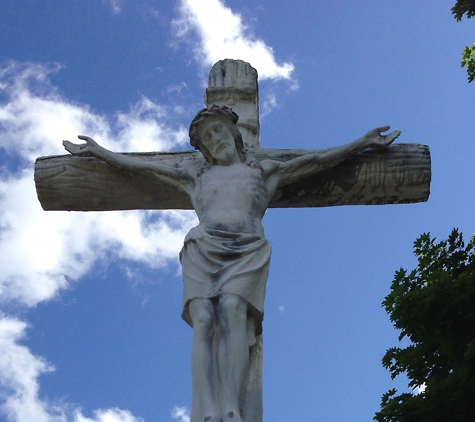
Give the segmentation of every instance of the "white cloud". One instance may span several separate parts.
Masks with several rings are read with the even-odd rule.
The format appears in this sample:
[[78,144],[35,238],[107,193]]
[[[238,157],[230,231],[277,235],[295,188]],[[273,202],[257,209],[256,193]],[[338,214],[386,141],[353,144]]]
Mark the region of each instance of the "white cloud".
[[[166,107],[157,104],[144,97],[128,111],[110,117],[97,115],[86,106],[68,101],[49,83],[48,75],[59,70],[59,66],[48,66],[11,62],[0,71],[0,210],[0,305],[31,307],[56,296],[73,281],[78,280],[89,271],[97,260],[106,260],[111,256],[157,268],[172,264],[177,265],[177,256],[187,230],[195,223],[195,217],[189,212],[166,211],[162,212],[140,211],[99,213],[44,212],[37,200],[33,178],[33,163],[36,157],[43,155],[65,154],[60,140],[76,138],[77,133],[94,135],[103,145],[115,150],[167,150],[182,145],[187,141],[186,130],[182,127],[173,128],[168,121]],[[20,343],[25,334],[27,324],[14,317],[0,314],[0,396],[2,403],[0,410],[11,421],[60,421],[73,420],[77,422],[139,422],[129,411],[118,409],[99,409],[94,412],[94,419],[86,418],[80,411],[67,404],[53,405],[38,398],[38,376],[53,370],[52,366]]]
[[103,3],[109,6],[114,14],[117,14],[121,12],[124,2],[123,0],[102,0]]
[[277,107],[278,107],[277,96],[273,93],[271,93],[267,95],[267,97],[261,102],[260,111],[260,117],[263,118],[268,115],[271,111]]
[[[104,145],[116,150],[168,150],[187,141],[185,128],[173,129],[165,123],[166,109],[144,97],[127,112],[119,113],[111,119],[92,113],[88,107],[68,102],[48,83],[47,74],[59,68],[11,63],[0,74],[2,93],[8,99],[0,105],[0,152],[23,163],[13,172],[3,172],[0,189],[0,302],[11,301],[30,306],[51,298],[68,285],[68,280],[77,280],[89,270],[97,259],[101,259],[112,244],[117,257],[146,264],[155,268],[175,262],[185,234],[195,220],[192,214],[173,211],[159,212],[142,211],[94,213],[43,212],[37,199],[34,186],[32,164],[37,156],[66,153],[60,145],[63,138],[75,139],[76,134],[94,134]],[[43,94],[36,94],[33,88],[39,85]]]
[[135,417],[130,411],[126,410],[122,410],[118,408],[114,408],[110,409],[100,409],[94,411],[95,419],[88,418],[83,416],[80,410],[76,410],[74,417],[74,422],[141,422],[144,420],[141,418]]
[[27,327],[26,323],[15,318],[0,315],[0,371],[0,398],[2,402],[0,406],[0,415],[4,415],[11,422],[23,422],[27,421],[44,422],[143,422],[143,419],[136,417],[129,411],[116,408],[95,410],[93,419],[83,416],[81,409],[75,408],[68,403],[53,404],[40,399],[38,395],[39,389],[38,377],[42,374],[53,371],[54,367],[41,357],[33,355],[27,347],[18,343],[24,338]]
[[176,420],[178,422],[190,422],[190,419],[189,410],[185,407],[176,406],[172,411],[171,414],[172,418]]
[[0,394],[3,403],[0,407],[0,412],[7,416],[8,420],[18,422],[26,421],[47,422],[62,421],[66,420],[61,410],[52,406],[48,410],[48,405],[38,398],[39,385],[37,378],[43,373],[51,371],[55,369],[43,359],[32,355],[28,348],[17,343],[25,334],[26,323],[14,318],[2,317],[0,321],[0,373]]
[[[292,63],[277,64],[273,50],[262,40],[252,36],[248,27],[243,23],[240,15],[235,13],[220,0],[181,0],[180,9],[180,17],[172,22],[178,39],[191,43],[195,59],[203,66],[207,67],[212,66],[216,62],[225,58],[240,59],[248,62],[258,70],[260,80],[269,79],[290,79],[294,68]],[[190,32],[197,32],[198,38],[190,36]]]
[[153,102],[146,97],[142,97],[142,99],[126,113],[117,113],[117,123],[119,131],[119,142],[124,150],[133,151],[168,151],[178,145],[182,146],[188,143],[188,131],[183,126],[178,129],[169,127],[163,122],[167,120],[170,111],[167,107],[159,105]]
[[179,84],[170,85],[167,89],[167,92],[172,93],[176,93],[180,94],[181,93],[183,89],[188,89],[188,87],[186,83],[184,82],[182,82]]

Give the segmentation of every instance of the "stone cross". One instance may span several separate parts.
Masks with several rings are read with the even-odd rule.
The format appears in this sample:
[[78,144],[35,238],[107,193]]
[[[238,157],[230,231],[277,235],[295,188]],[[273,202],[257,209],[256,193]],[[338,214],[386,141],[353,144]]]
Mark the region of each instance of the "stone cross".
[[[314,207],[344,205],[371,205],[421,202],[428,200],[431,175],[429,150],[427,146],[415,144],[397,144],[381,150],[370,149],[351,156],[338,165],[303,178],[278,188],[269,203],[269,207]],[[67,155],[38,158],[35,165],[35,181],[39,200],[44,210],[96,211],[142,209],[193,209],[192,203],[186,192],[152,182],[144,175],[132,173],[110,165],[96,158]],[[259,149],[259,121],[257,72],[247,63],[237,60],[224,60],[215,64],[211,71],[204,101],[206,105],[227,106],[239,115],[238,126],[245,146],[258,161],[270,160],[280,162],[286,162],[298,157],[312,154],[312,150],[284,149]],[[258,335],[250,350],[249,365],[239,401],[239,416],[245,421],[262,421],[262,335]],[[124,153],[125,157],[133,157],[141,163],[160,163],[172,168],[196,167],[205,164],[201,152],[187,151],[170,153]],[[194,387],[192,418],[198,420],[199,406]],[[232,412],[228,412],[227,419],[232,420]]]

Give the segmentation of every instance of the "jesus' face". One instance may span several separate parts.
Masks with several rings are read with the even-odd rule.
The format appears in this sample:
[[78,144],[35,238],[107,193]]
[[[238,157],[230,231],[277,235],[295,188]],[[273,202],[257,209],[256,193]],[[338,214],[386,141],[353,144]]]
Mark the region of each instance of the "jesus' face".
[[204,146],[215,160],[218,165],[228,165],[240,162],[240,159],[236,149],[234,137],[226,123],[218,117],[213,117],[205,120],[201,125],[199,129],[200,138]]

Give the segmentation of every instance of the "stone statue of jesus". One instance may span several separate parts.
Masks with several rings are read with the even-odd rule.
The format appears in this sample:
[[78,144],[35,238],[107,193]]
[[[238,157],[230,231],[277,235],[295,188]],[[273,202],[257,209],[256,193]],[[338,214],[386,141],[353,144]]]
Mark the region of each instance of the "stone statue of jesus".
[[283,162],[266,159],[259,161],[245,150],[240,132],[237,127],[238,116],[229,107],[213,105],[200,111],[191,123],[189,132],[191,145],[200,150],[206,160],[202,167],[174,167],[112,152],[100,146],[91,137],[79,136],[86,144],[75,144],[68,141],[63,142],[65,149],[74,155],[95,157],[111,165],[154,178],[159,183],[168,185],[189,195],[200,223],[187,234],[180,257],[183,270],[184,288],[182,317],[194,330],[192,353],[192,372],[193,396],[200,404],[193,403],[191,420],[216,422],[225,421],[241,422],[239,400],[249,362],[249,350],[262,330],[265,291],[271,252],[271,245],[265,238],[261,221],[271,199],[278,188],[338,164],[350,156],[369,148],[387,148],[400,134],[399,130],[382,136],[389,126],[375,128],[362,137],[344,146],[320,150]]

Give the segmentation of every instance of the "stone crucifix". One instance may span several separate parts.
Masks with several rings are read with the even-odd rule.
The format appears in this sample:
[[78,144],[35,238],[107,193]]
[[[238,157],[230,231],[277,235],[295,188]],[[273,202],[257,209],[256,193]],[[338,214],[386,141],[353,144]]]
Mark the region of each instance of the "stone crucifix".
[[382,204],[426,201],[429,195],[430,173],[430,157],[428,147],[414,144],[389,145],[400,135],[399,130],[382,136],[389,126],[379,127],[347,145],[320,150],[265,150],[259,148],[259,127],[257,73],[249,64],[238,60],[224,60],[214,64],[205,97],[206,108],[200,111],[190,125],[190,143],[201,152],[161,153],[114,153],[100,146],[90,137],[80,136],[84,144],[63,143],[70,156],[42,157],[36,161],[35,178],[39,200],[45,210],[70,210],[82,211],[140,209],[195,209],[200,224],[187,234],[180,257],[183,270],[184,286],[182,317],[194,330],[192,353],[192,401],[191,422],[262,421],[262,323],[264,312],[264,300],[271,250],[269,242],[265,238],[261,221],[267,207],[300,207],[357,204]]

